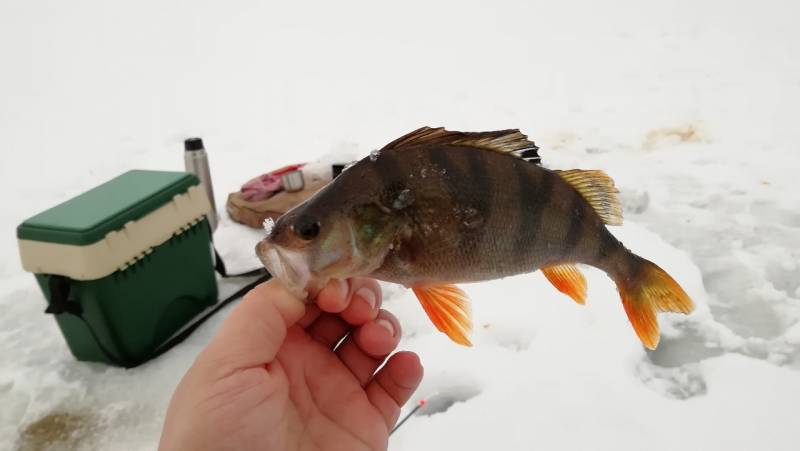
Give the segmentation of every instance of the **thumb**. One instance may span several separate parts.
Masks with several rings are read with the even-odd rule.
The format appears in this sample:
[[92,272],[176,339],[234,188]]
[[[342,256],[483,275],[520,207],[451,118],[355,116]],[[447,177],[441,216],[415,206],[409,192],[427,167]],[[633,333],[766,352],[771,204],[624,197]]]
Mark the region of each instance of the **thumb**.
[[288,328],[295,324],[305,313],[305,306],[302,300],[289,293],[278,281],[273,279],[257,286],[245,295],[242,301],[227,318],[216,336],[197,359],[197,364],[206,364],[219,377],[224,377],[240,369],[261,366],[272,361],[285,340]]

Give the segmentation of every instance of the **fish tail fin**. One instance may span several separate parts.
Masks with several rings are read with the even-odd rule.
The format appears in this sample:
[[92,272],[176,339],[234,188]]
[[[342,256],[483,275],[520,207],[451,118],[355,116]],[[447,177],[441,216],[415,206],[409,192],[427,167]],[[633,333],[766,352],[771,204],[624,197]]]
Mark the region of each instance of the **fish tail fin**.
[[693,302],[678,283],[667,273],[655,264],[630,252],[631,257],[626,267],[630,269],[624,274],[613,275],[616,284],[626,313],[634,329],[644,346],[651,350],[656,348],[660,339],[659,328],[656,316],[656,312],[678,312],[686,314],[690,313],[694,307]]

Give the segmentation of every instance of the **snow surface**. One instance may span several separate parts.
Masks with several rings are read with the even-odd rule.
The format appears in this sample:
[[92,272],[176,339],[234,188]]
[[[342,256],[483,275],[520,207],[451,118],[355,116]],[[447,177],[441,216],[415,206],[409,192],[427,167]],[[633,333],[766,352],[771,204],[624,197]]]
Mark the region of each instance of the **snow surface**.
[[[19,268],[14,229],[23,219],[131,168],[182,169],[181,140],[187,136],[202,135],[209,149],[218,205],[243,182],[265,170],[326,155],[360,156],[421,125],[443,125],[459,131],[519,127],[541,146],[544,165],[556,168],[601,168],[615,178],[625,206],[626,224],[614,231],[630,248],[667,269],[697,302],[697,311],[689,317],[661,315],[663,342],[656,352],[644,352],[628,324],[612,283],[601,272],[588,268],[589,302],[582,308],[555,291],[539,273],[464,287],[474,301],[475,348],[460,348],[435,331],[410,293],[387,285],[385,306],[400,316],[406,336],[400,347],[420,353],[427,375],[415,398],[432,400],[391,438],[392,450],[458,449],[791,450],[800,448],[800,191],[796,186],[800,132],[800,34],[797,2],[624,1],[432,2],[359,3],[165,2],[0,2],[0,190],[3,200],[0,222],[0,328],[0,448],[35,447],[42,439],[54,449],[154,449],[167,403],[178,380],[229,312],[222,312],[179,347],[151,364],[128,371],[73,360],[31,276]],[[257,264],[251,250],[264,231],[249,231],[223,218],[216,240],[233,270]],[[43,419],[63,426],[63,437],[53,440],[40,433]],[[237,287],[223,281],[223,294]]]

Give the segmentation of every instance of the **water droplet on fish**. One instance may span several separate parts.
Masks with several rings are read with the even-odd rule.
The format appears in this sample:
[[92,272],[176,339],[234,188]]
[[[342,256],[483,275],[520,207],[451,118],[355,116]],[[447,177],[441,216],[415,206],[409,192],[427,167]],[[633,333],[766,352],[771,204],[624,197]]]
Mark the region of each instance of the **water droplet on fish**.
[[370,160],[374,162],[375,161],[377,160],[380,154],[380,150],[379,149],[375,149],[371,151],[369,156]]
[[446,168],[442,168],[440,172],[441,172],[442,175],[445,175],[447,172]]
[[262,225],[266,233],[266,238],[270,237],[274,229],[275,225],[275,223],[273,219],[269,217],[266,217],[263,222]]
[[477,209],[469,207],[462,212],[462,223],[465,227],[470,228],[477,228],[483,223],[484,219],[479,213]]
[[422,168],[420,172],[421,179],[426,177],[426,172],[427,172],[426,168]]
[[402,209],[412,204],[414,199],[409,189],[403,189],[398,195],[394,201],[392,205],[393,209],[398,210]]

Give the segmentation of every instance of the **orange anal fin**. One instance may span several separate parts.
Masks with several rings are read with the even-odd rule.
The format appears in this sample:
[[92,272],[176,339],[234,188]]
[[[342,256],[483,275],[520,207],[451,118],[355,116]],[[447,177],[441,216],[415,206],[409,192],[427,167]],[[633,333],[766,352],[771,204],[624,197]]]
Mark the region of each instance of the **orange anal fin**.
[[465,346],[472,346],[468,336],[472,330],[470,301],[463,291],[454,285],[446,284],[442,285],[431,285],[416,287],[411,287],[428,316],[438,330],[446,334],[452,341]]
[[559,265],[554,265],[541,268],[542,272],[547,279],[556,289],[572,298],[576,302],[581,305],[585,304],[586,297],[587,285],[585,278],[575,264],[563,264]]

